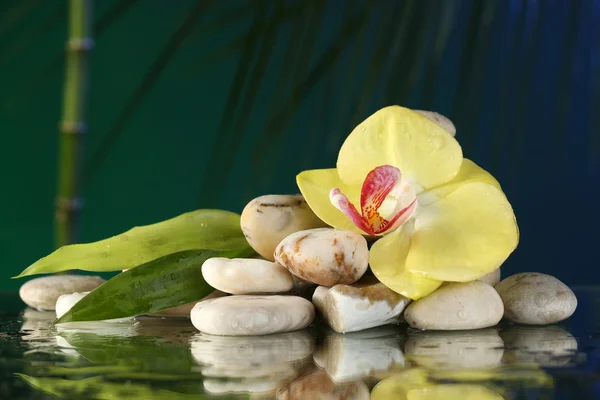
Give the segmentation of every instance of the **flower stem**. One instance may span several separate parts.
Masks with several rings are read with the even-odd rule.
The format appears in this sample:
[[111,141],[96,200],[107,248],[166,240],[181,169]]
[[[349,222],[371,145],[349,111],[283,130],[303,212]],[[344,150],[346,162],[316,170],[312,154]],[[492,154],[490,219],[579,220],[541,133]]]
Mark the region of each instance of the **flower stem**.
[[58,195],[56,199],[55,228],[55,246],[58,247],[75,242],[77,238],[77,218],[83,202],[79,196],[83,138],[87,130],[85,115],[86,110],[85,105],[87,89],[88,52],[93,48],[93,42],[90,36],[91,28],[90,24],[91,16],[92,0],[69,0],[69,36],[66,46],[66,66],[64,87],[63,108],[62,120],[60,124],[58,184]]

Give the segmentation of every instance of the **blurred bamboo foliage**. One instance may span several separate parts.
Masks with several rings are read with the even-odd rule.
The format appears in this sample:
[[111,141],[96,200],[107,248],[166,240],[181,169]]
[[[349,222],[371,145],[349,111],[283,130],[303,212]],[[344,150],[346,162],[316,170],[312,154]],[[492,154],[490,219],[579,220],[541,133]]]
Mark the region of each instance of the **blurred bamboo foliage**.
[[[296,192],[294,176],[303,169],[333,167],[340,144],[355,125],[382,105],[397,104],[440,112],[454,120],[465,155],[492,172],[502,183],[520,221],[522,245],[507,263],[506,272],[534,268],[555,274],[570,283],[600,283],[593,250],[598,238],[596,225],[600,224],[600,25],[600,0],[407,0],[389,1],[213,0],[104,0],[96,2],[92,33],[96,42],[91,68],[89,126],[81,185],[87,207],[81,212],[81,241],[97,240],[136,225],[146,224],[203,206],[239,211],[251,198],[265,193]],[[57,140],[51,133],[58,117],[67,21],[67,0],[0,0],[0,145],[4,152],[1,163],[5,185],[3,228],[0,232],[6,272],[13,275],[51,249],[52,207],[56,184]]]

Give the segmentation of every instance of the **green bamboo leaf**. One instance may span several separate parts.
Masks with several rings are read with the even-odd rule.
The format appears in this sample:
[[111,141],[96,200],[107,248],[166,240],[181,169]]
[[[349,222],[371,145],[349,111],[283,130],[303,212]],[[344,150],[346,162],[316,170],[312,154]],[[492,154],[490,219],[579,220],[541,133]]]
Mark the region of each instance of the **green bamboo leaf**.
[[100,272],[118,271],[138,266],[166,255],[188,250],[210,249],[223,250],[240,249],[248,245],[240,227],[240,218],[238,214],[226,211],[205,209],[186,213],[171,219],[147,226],[136,227],[124,233],[97,242],[64,246],[36,262],[23,271],[17,278],[36,274],[57,272],[75,269]]
[[201,299],[215,290],[204,281],[201,271],[202,264],[208,259],[214,257],[245,257],[253,253],[252,249],[247,245],[238,249],[226,250],[192,250],[169,255],[149,262],[117,275],[90,293],[77,303],[55,323],[61,323],[81,321],[95,321],[127,317],[155,312]]
[[199,385],[195,392],[197,393],[182,393],[160,388],[153,388],[148,384],[128,382],[125,384],[121,382],[117,383],[108,382],[99,377],[94,377],[78,380],[59,379],[55,378],[29,376],[21,373],[17,373],[14,375],[20,378],[32,387],[45,393],[63,399],[88,399],[93,400],[132,399],[157,400],[201,399],[210,398],[203,391]]

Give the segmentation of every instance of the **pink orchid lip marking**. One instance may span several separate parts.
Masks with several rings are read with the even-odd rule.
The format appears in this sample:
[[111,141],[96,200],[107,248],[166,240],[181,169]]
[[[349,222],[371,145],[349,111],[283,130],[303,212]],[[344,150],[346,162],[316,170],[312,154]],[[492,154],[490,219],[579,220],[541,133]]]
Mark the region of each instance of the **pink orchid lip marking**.
[[[334,188],[330,193],[330,200],[333,205],[342,212],[359,228],[371,236],[376,236],[395,230],[407,221],[412,215],[416,209],[417,199],[410,185],[402,181],[401,171],[396,166],[384,165],[375,168],[367,174],[361,189],[361,214],[356,208],[338,188]],[[383,217],[381,208],[384,202],[389,196],[394,203],[394,208],[389,216]]]

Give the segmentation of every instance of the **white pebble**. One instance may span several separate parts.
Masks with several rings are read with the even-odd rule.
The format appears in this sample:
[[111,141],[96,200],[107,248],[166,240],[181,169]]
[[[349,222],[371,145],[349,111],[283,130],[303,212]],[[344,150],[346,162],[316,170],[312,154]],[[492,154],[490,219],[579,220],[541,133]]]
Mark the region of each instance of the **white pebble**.
[[334,330],[339,333],[358,331],[383,325],[399,323],[402,318],[402,313],[411,300],[391,290],[374,279],[362,279],[357,286],[337,285],[331,288],[319,286],[313,295],[313,303],[326,323]]
[[456,130],[455,126],[450,119],[438,113],[430,111],[418,110],[413,110],[416,112],[424,116],[428,119],[438,124],[447,131],[454,137],[456,134]]
[[504,317],[513,321],[524,324],[543,325],[555,323],[569,318],[575,311],[577,307],[577,299],[571,289],[555,277],[539,273],[521,273],[508,277],[499,283],[496,288],[504,303]]
[[297,232],[283,239],[276,249],[275,254],[276,261],[287,268],[294,275],[304,280],[328,287],[338,284],[351,284],[359,280],[367,269],[369,258],[367,243],[364,237],[354,232],[325,228]]
[[202,332],[214,335],[243,336],[262,335],[299,330],[308,326],[314,320],[315,312],[312,303],[300,297],[292,296],[280,296],[276,295],[268,296],[237,295],[202,301],[191,310],[191,320],[194,326]]
[[62,295],[78,292],[85,292],[93,290],[105,282],[105,280],[98,276],[72,275],[60,274],[58,275],[48,276],[32,279],[21,286],[19,293],[22,300],[29,306],[38,310],[54,310],[57,299]]
[[241,228],[249,243],[259,254],[268,260],[273,261],[275,248],[284,238],[295,232],[308,229],[328,226],[317,217],[307,204],[302,195],[265,195],[252,200],[243,210],[241,216]]
[[500,268],[497,268],[497,269],[489,273],[478,279],[477,280],[485,283],[491,286],[495,286],[496,285],[500,282],[501,278],[501,272]]
[[412,303],[407,307],[404,316],[407,323],[414,328],[436,330],[455,330],[478,329],[496,325],[501,320],[503,313],[503,305],[500,297],[493,287],[479,281],[463,283],[451,283],[443,286],[431,294]]
[[209,285],[223,292],[233,294],[278,293],[291,290],[293,286],[293,281],[292,276],[288,270],[279,264],[265,260],[255,259],[236,259],[220,258],[209,258],[202,266],[202,273],[204,278]]

